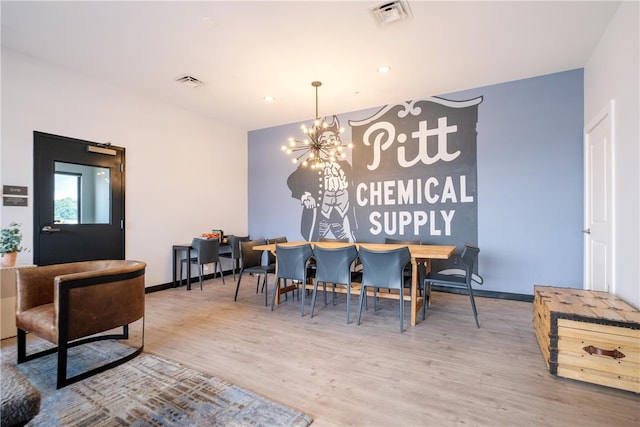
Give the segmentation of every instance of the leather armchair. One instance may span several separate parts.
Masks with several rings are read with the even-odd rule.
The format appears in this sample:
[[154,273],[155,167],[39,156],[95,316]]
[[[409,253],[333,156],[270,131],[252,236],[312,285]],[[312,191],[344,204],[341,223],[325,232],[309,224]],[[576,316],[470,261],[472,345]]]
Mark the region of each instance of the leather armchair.
[[[130,360],[142,352],[144,343],[144,321],[142,321],[141,347],[134,348],[131,354],[89,371],[67,378],[67,351],[69,347],[104,339],[128,339],[130,324],[144,317],[145,284],[144,279],[146,264],[138,261],[122,260],[100,260],[61,264],[17,270],[17,296],[16,319],[18,347],[18,364],[58,351],[57,387],[60,388]],[[26,355],[26,333],[31,333],[58,346],[32,355]],[[123,327],[122,334],[109,334],[95,335],[118,327]]]

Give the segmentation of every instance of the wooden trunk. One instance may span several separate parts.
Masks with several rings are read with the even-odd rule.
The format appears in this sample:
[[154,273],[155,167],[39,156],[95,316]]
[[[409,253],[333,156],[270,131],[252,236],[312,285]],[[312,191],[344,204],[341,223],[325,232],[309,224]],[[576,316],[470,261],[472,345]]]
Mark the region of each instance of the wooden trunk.
[[640,393],[640,312],[622,300],[608,293],[603,292],[545,286],[535,286],[533,321],[536,336],[545,360],[550,371],[554,375]]

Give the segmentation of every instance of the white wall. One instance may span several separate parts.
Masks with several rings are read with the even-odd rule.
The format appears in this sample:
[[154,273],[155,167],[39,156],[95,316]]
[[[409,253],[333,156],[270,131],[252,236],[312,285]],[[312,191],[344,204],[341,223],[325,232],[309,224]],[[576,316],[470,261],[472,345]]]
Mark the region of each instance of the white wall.
[[[108,142],[126,148],[126,258],[147,262],[146,285],[151,286],[171,281],[171,244],[189,242],[196,235],[221,227],[226,233],[246,234],[247,227],[247,135],[245,130],[227,126],[200,116],[40,61],[2,47],[1,184],[27,186],[29,190],[29,207],[1,207],[1,226],[15,221],[23,224],[24,245],[33,249],[33,130],[96,142]],[[19,254],[18,264],[31,264],[33,257],[31,251]]]
[[612,98],[615,102],[614,147],[614,227],[614,249],[615,257],[613,292],[636,307],[640,307],[640,121],[640,32],[640,3],[634,1],[622,3],[588,62],[585,68],[585,123],[589,123],[607,104]]

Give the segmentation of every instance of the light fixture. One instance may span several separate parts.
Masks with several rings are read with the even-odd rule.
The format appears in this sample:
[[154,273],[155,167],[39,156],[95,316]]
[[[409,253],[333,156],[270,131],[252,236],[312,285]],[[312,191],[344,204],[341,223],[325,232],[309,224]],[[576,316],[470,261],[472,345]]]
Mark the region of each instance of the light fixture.
[[334,115],[331,123],[327,122],[326,118],[320,119],[318,113],[318,87],[323,84],[319,81],[315,81],[310,84],[315,88],[316,109],[315,112],[315,118],[312,125],[308,127],[303,124],[301,127],[306,136],[305,140],[298,140],[294,138],[289,138],[288,145],[283,145],[282,150],[289,154],[294,153],[293,163],[301,163],[304,167],[309,166],[313,169],[320,168],[326,161],[333,162],[337,160],[346,158],[345,148],[353,148],[352,144],[343,144],[340,134],[344,132],[344,128],[341,128],[337,117]]

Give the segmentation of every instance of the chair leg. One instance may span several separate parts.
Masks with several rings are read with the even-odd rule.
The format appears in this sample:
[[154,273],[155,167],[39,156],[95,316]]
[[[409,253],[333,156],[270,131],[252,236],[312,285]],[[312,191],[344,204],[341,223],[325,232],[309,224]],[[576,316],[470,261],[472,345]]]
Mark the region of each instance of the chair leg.
[[478,319],[477,311],[475,303],[473,291],[471,286],[469,284],[468,287],[468,291],[471,304],[476,324],[479,329],[480,327]]
[[240,283],[242,277],[243,271],[241,270],[239,274],[236,289],[234,299],[234,301],[237,301],[237,299]]
[[426,310],[428,303],[429,305],[430,295],[428,291],[427,291],[429,284],[425,281],[424,280],[423,285],[424,292],[422,292],[423,301],[422,308],[422,320],[424,321],[426,318]]
[[366,286],[362,285],[361,284],[361,288],[359,300],[357,315],[357,325],[360,325],[362,308],[363,304],[366,294]]
[[302,291],[301,308],[301,316],[304,316],[304,311],[305,307],[304,302],[305,304],[306,285],[306,279],[305,279],[301,281],[300,286],[302,287]]
[[264,273],[263,284],[263,292],[265,296],[265,306],[268,306],[268,277],[267,279],[268,273],[266,272]]
[[184,262],[180,261],[180,275],[179,286],[182,286],[183,268],[183,263]]
[[348,326],[350,319],[350,310],[351,294],[350,289],[351,291],[351,287],[350,283],[347,283],[347,299],[346,318],[346,323]]
[[[272,303],[271,310],[273,311],[275,307],[275,303],[278,292],[278,290],[280,287],[280,278],[278,278],[277,280],[276,278],[276,283],[275,285]],[[285,286],[286,284],[286,278],[285,280]]]
[[203,266],[201,263],[199,266],[199,282],[201,290],[202,292],[203,288]]
[[[326,282],[323,282],[323,287],[324,301],[325,307],[328,304],[327,299]],[[335,283],[333,286],[335,287]],[[334,302],[335,304],[335,301]]]
[[[313,318],[315,306],[316,298],[317,294],[317,290],[318,282],[316,281],[315,280],[314,285],[313,291],[312,293],[311,310],[310,317]],[[325,296],[325,306],[326,304],[326,294]],[[325,285],[326,287],[326,282]]]
[[26,331],[19,328],[17,330],[17,363],[19,364],[24,362],[27,360],[26,355]]
[[[224,275],[222,269],[221,262],[217,262],[216,264],[215,262],[215,267],[217,267],[218,268],[220,272],[220,276],[222,277],[223,284],[225,284],[225,280]],[[215,274],[214,275],[215,277]]]
[[58,343],[57,360],[57,389],[63,388],[67,381],[67,344],[66,340]]
[[400,332],[403,333],[404,329],[403,325],[404,315],[404,300],[403,296],[404,294],[402,289],[401,288],[399,293],[400,309]]

